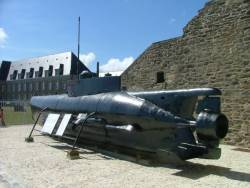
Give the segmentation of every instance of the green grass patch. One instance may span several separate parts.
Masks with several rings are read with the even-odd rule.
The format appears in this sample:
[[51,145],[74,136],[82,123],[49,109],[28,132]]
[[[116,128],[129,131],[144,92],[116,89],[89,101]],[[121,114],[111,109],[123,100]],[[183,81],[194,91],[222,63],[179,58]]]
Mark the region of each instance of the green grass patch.
[[34,120],[32,119],[32,115],[30,107],[27,107],[25,112],[14,111],[14,107],[3,107],[4,111],[4,118],[6,125],[17,125],[30,124],[34,123]]

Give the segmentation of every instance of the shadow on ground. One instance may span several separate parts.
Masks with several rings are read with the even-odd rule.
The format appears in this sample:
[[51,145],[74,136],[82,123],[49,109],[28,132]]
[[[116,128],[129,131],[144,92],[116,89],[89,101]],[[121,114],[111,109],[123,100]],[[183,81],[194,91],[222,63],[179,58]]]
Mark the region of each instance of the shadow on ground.
[[[250,174],[248,173],[231,170],[231,168],[213,165],[205,165],[188,161],[186,161],[182,164],[158,164],[152,163],[150,166],[149,164],[145,165],[137,162],[133,160],[132,161],[127,158],[126,156],[121,160],[126,160],[132,162],[142,165],[150,167],[162,167],[176,169],[181,170],[171,175],[179,176],[195,180],[205,177],[209,175],[214,175],[228,178],[228,179],[241,181],[250,182]],[[116,154],[109,153],[105,153],[105,154],[87,149],[88,150],[86,150],[82,148],[78,148],[80,154],[89,155],[97,155],[98,157],[99,158],[93,157],[95,158],[89,157],[80,157],[81,159],[90,160],[112,160],[116,158]],[[65,145],[59,142],[53,142],[49,144],[48,145],[48,146],[61,150],[68,151],[72,149],[72,145]]]
[[199,179],[206,176],[210,175],[214,175],[228,178],[228,179],[241,181],[250,182],[250,174],[248,173],[235,171],[225,167],[214,165],[205,165],[191,162],[187,161],[184,165],[177,166],[171,165],[167,165],[164,167],[179,169],[180,171],[173,174],[174,175],[189,178],[194,180]]

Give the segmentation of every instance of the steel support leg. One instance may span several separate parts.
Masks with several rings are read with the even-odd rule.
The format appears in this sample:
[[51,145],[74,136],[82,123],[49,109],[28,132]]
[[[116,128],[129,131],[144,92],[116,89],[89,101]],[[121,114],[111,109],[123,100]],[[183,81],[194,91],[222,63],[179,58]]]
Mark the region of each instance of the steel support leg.
[[33,139],[32,134],[34,130],[41,115],[41,113],[47,109],[47,107],[45,108],[40,111],[39,112],[38,116],[34,124],[30,133],[28,137],[25,138],[25,141],[28,142],[34,142],[34,137]]
[[81,126],[77,136],[75,140],[71,150],[67,153],[67,157],[71,159],[78,159],[79,157],[79,153],[75,148],[75,147],[80,136],[83,130],[84,126],[84,125],[88,119],[89,118],[95,114],[95,112],[91,112],[93,113],[88,114],[85,118],[81,124]]

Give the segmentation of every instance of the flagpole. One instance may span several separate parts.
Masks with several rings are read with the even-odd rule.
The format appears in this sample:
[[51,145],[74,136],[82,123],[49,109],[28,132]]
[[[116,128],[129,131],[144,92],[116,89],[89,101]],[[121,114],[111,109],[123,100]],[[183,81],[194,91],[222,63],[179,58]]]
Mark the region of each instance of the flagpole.
[[79,60],[80,46],[80,15],[78,18],[78,48],[77,59],[78,57],[77,66],[77,78],[79,81],[79,66],[80,58]]

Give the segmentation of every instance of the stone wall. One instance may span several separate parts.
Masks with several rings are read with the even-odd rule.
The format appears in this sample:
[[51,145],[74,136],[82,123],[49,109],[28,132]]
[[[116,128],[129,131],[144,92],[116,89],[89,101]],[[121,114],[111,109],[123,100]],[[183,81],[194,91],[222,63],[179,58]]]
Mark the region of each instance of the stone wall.
[[[188,23],[184,29],[183,36],[168,40],[154,43],[141,54],[135,61],[122,75],[122,84],[129,90],[145,90],[168,89],[174,89],[204,87],[215,87],[219,88],[223,91],[222,102],[222,111],[229,117],[230,123],[230,128],[229,133],[225,139],[226,143],[246,146],[250,148],[250,0],[214,0],[208,2],[202,10]],[[164,83],[156,83],[156,73],[160,71],[164,71],[165,79]]]

